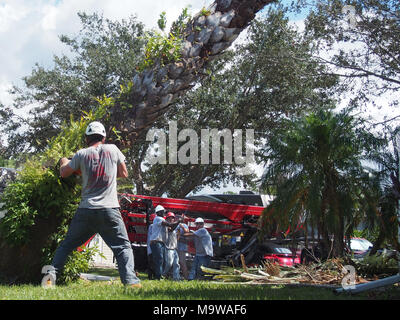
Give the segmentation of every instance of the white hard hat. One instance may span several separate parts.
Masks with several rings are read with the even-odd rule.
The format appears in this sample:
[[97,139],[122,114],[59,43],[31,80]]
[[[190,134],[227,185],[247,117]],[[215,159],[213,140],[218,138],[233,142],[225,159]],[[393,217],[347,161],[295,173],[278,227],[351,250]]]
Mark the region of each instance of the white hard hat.
[[155,211],[156,213],[160,211],[165,211],[165,208],[163,206],[159,205],[157,205],[155,209]]
[[88,135],[98,134],[103,136],[104,138],[106,135],[106,131],[104,126],[100,122],[94,121],[96,122],[91,122],[86,129],[86,130],[85,134]]
[[203,219],[199,217],[200,218],[196,218],[195,223],[204,223],[204,220]]

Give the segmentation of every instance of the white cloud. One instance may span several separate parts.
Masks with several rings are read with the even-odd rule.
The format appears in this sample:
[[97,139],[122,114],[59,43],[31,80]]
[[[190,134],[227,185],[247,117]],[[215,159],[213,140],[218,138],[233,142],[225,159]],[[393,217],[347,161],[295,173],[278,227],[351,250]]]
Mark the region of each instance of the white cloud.
[[25,16],[26,12],[26,10],[16,2],[13,6],[6,2],[4,4],[2,0],[0,3],[0,33],[10,32],[9,31],[12,25],[16,22],[20,20]]
[[159,15],[162,11],[166,11],[168,22],[175,20],[184,7],[191,6],[191,12],[194,14],[204,6],[208,6],[213,2],[209,0],[174,0],[152,1],[123,0],[0,0],[0,43],[2,43],[2,50],[0,50],[0,102],[9,103],[9,97],[5,90],[13,85],[22,85],[22,77],[29,75],[36,62],[43,67],[52,67],[53,55],[60,55],[67,52],[67,48],[59,41],[59,37],[62,33],[73,37],[79,30],[81,25],[77,12],[85,12],[89,14],[94,12],[101,13],[107,18],[114,20],[126,19],[134,15],[149,28],[156,28]]
[[57,7],[47,5],[41,10],[43,15],[43,19],[41,21],[41,26],[44,31],[56,30],[57,26],[57,19],[59,16],[60,11]]
[[303,32],[305,29],[305,20],[303,19],[299,20],[294,20],[289,22],[289,25],[293,27],[296,31],[301,32]]
[[11,105],[13,100],[12,99],[11,95],[9,94],[9,90],[13,89],[11,85],[4,76],[0,76],[0,102],[1,102],[6,105]]

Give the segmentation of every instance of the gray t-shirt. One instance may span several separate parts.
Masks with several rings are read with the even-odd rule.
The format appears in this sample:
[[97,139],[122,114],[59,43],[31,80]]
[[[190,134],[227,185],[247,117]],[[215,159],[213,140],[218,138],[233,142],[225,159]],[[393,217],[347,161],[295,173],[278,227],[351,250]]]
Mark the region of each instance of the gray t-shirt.
[[188,229],[188,226],[186,224],[181,224],[181,225],[177,227],[178,233],[180,235],[177,247],[178,251],[188,251],[188,248],[187,239],[183,236],[184,232],[184,227],[183,229],[182,225],[187,229]]
[[101,144],[96,147],[89,147],[78,151],[70,161],[69,165],[72,169],[76,170],[80,169],[82,173],[82,196],[79,208],[88,208],[92,209],[105,208],[118,208],[119,206],[117,191],[117,166],[125,161],[125,157],[119,149],[114,144]]
[[194,232],[195,237],[194,238],[195,247],[197,256],[213,256],[213,248],[211,235],[209,233],[205,228],[201,228]]
[[167,227],[163,226],[162,223],[166,220],[162,217],[158,216],[153,220],[153,224],[152,231],[150,237],[150,242],[153,241],[159,241],[165,243],[167,239],[166,231]]
[[151,226],[150,224],[148,228],[147,239],[147,255],[153,254],[152,253],[150,245],[150,241],[152,230],[153,224],[151,224]]
[[174,250],[177,249],[178,242],[177,237],[178,233],[178,229],[175,229],[171,231],[168,231],[167,236],[166,242],[165,244],[166,248],[170,250]]

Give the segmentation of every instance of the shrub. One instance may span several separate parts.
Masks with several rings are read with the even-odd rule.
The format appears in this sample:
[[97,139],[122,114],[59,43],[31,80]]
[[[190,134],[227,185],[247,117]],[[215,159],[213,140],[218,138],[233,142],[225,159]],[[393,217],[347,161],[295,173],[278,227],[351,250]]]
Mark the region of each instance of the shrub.
[[[7,186],[2,196],[3,208],[8,211],[0,222],[0,248],[12,247],[16,257],[14,261],[8,258],[9,263],[21,263],[19,250],[40,251],[29,258],[36,261],[26,261],[27,273],[37,273],[37,264],[48,265],[56,248],[65,236],[69,223],[79,203],[81,188],[78,177],[74,176],[64,179],[59,176],[59,158],[64,157],[71,157],[76,151],[84,146],[84,133],[88,123],[104,116],[104,111],[101,107],[93,113],[88,113],[78,121],[71,119],[69,123],[64,124],[60,134],[49,142],[48,147],[42,154],[36,155],[27,161],[19,172],[15,181]],[[64,270],[64,274],[59,278],[63,281],[70,281],[76,279],[78,274],[88,269],[89,261],[95,252],[93,248],[74,252],[69,258]],[[44,236],[43,232],[53,232]],[[10,267],[2,265],[4,269]],[[27,276],[28,280],[34,278]],[[36,266],[30,269],[29,266]]]
[[374,255],[366,255],[363,259],[359,261],[355,261],[355,267],[358,274],[364,277],[373,277],[377,276],[379,277],[383,277],[391,275],[398,273],[398,265],[394,255],[376,254]]

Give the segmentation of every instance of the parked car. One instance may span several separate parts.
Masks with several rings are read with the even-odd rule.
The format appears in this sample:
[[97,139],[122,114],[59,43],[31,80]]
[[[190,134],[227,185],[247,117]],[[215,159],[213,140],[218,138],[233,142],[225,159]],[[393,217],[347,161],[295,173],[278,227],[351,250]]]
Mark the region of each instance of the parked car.
[[300,263],[300,256],[296,251],[295,255],[289,248],[279,245],[273,243],[264,244],[259,246],[259,250],[263,250],[262,259],[275,262],[281,266],[293,266]]
[[362,238],[351,238],[350,241],[350,249],[355,258],[361,258],[363,257],[372,249],[373,245],[371,242],[366,239]]
[[[313,262],[322,261],[326,260],[329,256],[330,248],[324,248],[322,242],[318,242],[311,247],[313,248],[303,248],[301,252],[301,260],[300,258],[302,264],[308,264]],[[370,251],[373,246],[371,242],[364,238],[351,237],[350,242],[350,247],[347,246],[347,242],[345,241],[346,244],[345,247],[347,254],[352,254],[354,258],[358,259],[363,257]]]

